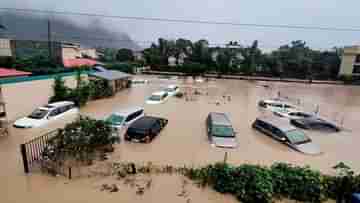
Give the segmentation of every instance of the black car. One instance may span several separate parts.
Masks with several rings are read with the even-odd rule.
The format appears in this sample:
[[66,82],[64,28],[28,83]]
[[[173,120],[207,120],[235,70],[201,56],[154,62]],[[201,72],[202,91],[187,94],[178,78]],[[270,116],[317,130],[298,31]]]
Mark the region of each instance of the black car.
[[332,123],[320,118],[314,117],[310,117],[306,118],[296,119],[291,119],[290,122],[293,125],[300,128],[305,129],[321,130],[325,131],[329,131],[338,132],[341,130],[339,127]]
[[124,137],[127,141],[145,142],[146,143],[150,142],[153,138],[159,134],[163,128],[167,125],[168,121],[167,119],[155,117],[147,116],[145,116],[141,118],[132,123],[129,127]]

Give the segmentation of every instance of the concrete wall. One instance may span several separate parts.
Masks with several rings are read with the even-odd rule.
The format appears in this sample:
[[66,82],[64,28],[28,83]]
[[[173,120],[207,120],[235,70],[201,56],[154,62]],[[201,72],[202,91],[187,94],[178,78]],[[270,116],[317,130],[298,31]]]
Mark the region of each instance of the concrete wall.
[[[6,104],[6,108],[7,116],[10,121],[14,121],[18,118],[25,116],[29,114],[36,108],[43,105],[47,104],[49,99],[53,95],[53,91],[52,87],[54,82],[53,78],[49,79],[29,81],[9,84],[5,84],[1,85],[3,99]],[[63,77],[66,86],[72,88],[76,87],[76,76],[69,76]],[[87,79],[87,76],[84,78]]]
[[339,75],[351,75],[353,72],[353,66],[355,59],[356,55],[350,54],[344,54],[342,57],[341,67],[340,68]]
[[71,59],[80,58],[81,56],[81,54],[78,48],[68,47],[63,47],[62,50],[62,58],[63,60],[67,59]]
[[10,56],[14,55],[12,54],[11,43],[10,39],[1,39],[0,37],[0,56]]

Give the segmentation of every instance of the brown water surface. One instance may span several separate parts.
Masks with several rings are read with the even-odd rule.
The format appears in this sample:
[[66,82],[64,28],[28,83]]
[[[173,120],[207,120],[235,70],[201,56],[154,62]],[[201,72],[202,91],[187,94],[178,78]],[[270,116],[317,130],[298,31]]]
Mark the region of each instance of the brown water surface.
[[[286,162],[301,165],[308,165],[325,173],[333,173],[332,167],[342,160],[360,173],[359,147],[360,139],[358,133],[360,129],[359,121],[360,109],[360,87],[348,86],[318,85],[287,83],[255,82],[232,80],[218,80],[201,83],[195,83],[191,80],[166,81],[157,79],[151,76],[142,76],[150,79],[150,84],[137,86],[119,93],[115,97],[91,102],[81,110],[82,113],[99,119],[109,115],[112,111],[132,106],[144,106],[146,114],[158,116],[169,119],[169,125],[149,144],[129,143],[124,141],[116,146],[116,150],[111,156],[111,160],[118,161],[152,162],[156,164],[191,165],[198,166],[223,160],[225,152],[229,153],[228,162],[232,164],[250,163],[270,165],[275,162]],[[179,189],[178,185],[180,181],[179,177],[171,176],[162,176],[154,178],[157,183],[151,191],[143,196],[139,197],[127,188],[121,188],[119,193],[111,194],[100,192],[98,187],[105,181],[115,181],[95,178],[85,178],[69,182],[62,177],[54,178],[38,174],[24,175],[19,150],[20,143],[64,125],[66,120],[51,124],[45,128],[35,129],[11,129],[11,137],[0,137],[0,158],[1,162],[0,185],[0,202],[52,202],[56,203],[71,202],[117,202],[121,201],[132,202],[186,202],[186,200],[177,197],[174,191]],[[313,111],[318,107],[321,115],[342,125],[346,129],[339,133],[326,133],[310,131],[305,131],[322,150],[323,154],[319,156],[307,156],[293,150],[252,129],[251,125],[255,118],[264,113],[256,107],[259,100],[278,96],[279,92],[281,96],[299,104],[304,110]],[[212,147],[207,140],[205,125],[205,119],[208,113],[213,111],[228,113],[237,134],[239,147],[235,149],[223,149]],[[182,90],[189,92],[197,89],[202,95],[193,95],[188,101],[174,97],[159,105],[146,105],[145,100],[154,91],[159,90],[172,83],[178,83]],[[196,202],[236,202],[235,199],[207,190],[202,190],[190,187],[191,193]]]

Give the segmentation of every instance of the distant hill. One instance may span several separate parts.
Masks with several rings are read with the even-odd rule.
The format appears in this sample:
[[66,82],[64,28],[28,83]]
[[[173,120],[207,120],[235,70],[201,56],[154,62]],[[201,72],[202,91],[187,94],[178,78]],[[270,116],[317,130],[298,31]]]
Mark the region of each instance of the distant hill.
[[[107,29],[98,22],[90,27],[83,27],[75,24],[66,19],[55,19],[51,21],[52,37],[54,41],[58,41],[75,42],[79,43],[83,46],[92,47],[115,48],[117,49],[122,48],[127,48],[137,50],[141,48],[136,43],[132,41],[128,34],[119,32],[114,32]],[[47,22],[46,18],[43,18],[32,15],[24,14],[5,13],[1,15],[2,20],[1,24],[5,26],[7,30],[0,30],[0,37],[8,36],[14,39],[19,40],[47,41]]]

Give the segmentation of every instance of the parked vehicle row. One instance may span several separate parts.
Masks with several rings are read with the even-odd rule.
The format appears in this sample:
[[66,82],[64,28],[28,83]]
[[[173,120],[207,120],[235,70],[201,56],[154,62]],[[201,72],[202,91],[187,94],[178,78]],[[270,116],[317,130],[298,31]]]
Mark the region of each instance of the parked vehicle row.
[[160,104],[165,102],[170,96],[174,96],[179,93],[180,90],[178,86],[176,85],[168,85],[163,91],[159,91],[152,93],[152,95],[146,100],[146,104]]
[[275,115],[279,117],[285,118],[293,125],[300,128],[305,129],[311,129],[315,130],[339,132],[341,129],[335,124],[322,118],[318,117],[315,113],[311,113],[299,110],[294,105],[278,100],[261,100],[258,105],[262,108],[269,110]]
[[321,152],[318,146],[312,142],[312,141],[309,137],[305,135],[305,133],[293,126],[288,122],[286,120],[271,116],[269,117],[257,118],[253,124],[253,128],[265,134],[282,143],[287,145],[292,148],[300,152],[307,154],[316,155],[321,153]]

